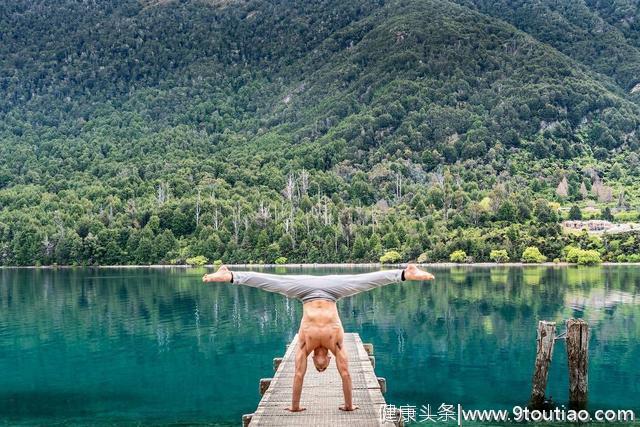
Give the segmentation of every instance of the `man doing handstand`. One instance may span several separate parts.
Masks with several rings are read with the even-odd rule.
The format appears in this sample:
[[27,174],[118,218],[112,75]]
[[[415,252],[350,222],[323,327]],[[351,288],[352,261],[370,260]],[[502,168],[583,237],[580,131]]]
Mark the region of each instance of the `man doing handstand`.
[[348,367],[348,359],[343,343],[344,332],[335,302],[341,298],[389,284],[407,280],[434,280],[433,275],[418,268],[410,263],[405,270],[398,269],[359,274],[314,276],[310,275],[277,275],[246,271],[231,271],[225,266],[221,266],[217,272],[203,276],[203,282],[230,282],[236,284],[250,286],[301,300],[303,304],[303,314],[298,335],[298,345],[295,360],[295,373],[290,411],[295,412],[306,410],[300,404],[303,381],[306,372],[308,355],[313,351],[313,363],[319,372],[325,371],[330,361],[329,350],[336,358],[336,365],[342,380],[344,403],[339,409],[347,412],[359,408],[352,402],[352,383]]

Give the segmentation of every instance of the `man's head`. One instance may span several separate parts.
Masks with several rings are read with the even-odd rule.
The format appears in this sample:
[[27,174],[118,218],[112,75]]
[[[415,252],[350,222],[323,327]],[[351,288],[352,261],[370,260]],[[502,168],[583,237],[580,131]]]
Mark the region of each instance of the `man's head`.
[[314,350],[313,359],[314,364],[317,370],[321,372],[325,371],[328,366],[330,362],[331,358],[327,349],[323,347],[319,347]]

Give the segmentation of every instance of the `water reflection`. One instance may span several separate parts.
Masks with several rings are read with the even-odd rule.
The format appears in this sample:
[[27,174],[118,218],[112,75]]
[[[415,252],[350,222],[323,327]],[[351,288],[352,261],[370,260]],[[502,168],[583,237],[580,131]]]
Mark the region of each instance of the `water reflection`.
[[[223,284],[203,285],[200,281],[203,270],[166,269],[70,269],[50,270],[0,269],[0,416],[13,424],[111,422],[226,422],[236,425],[241,413],[253,411],[258,399],[257,380],[271,373],[271,359],[283,353],[284,346],[295,334],[302,311],[300,303],[250,288]],[[377,373],[388,378],[388,401],[398,404],[462,403],[467,408],[507,408],[527,402],[535,350],[535,325],[540,318],[560,322],[569,317],[585,317],[592,327],[590,382],[592,408],[634,408],[639,411],[640,357],[640,267],[540,267],[500,268],[435,268],[436,282],[395,284],[341,301],[339,308],[346,329],[358,332],[376,347]],[[566,400],[566,361],[563,344],[558,342],[551,371],[549,391],[558,402]],[[315,269],[312,274],[367,271],[363,269]],[[75,404],[75,396],[86,396],[85,404]]]

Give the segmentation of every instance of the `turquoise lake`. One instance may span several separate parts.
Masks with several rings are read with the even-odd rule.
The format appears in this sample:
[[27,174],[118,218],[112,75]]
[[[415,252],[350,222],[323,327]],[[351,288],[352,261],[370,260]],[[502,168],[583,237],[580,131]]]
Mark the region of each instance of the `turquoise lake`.
[[[189,424],[240,425],[241,414],[253,412],[259,400],[258,379],[272,375],[272,359],[283,354],[286,345],[296,332],[303,308],[299,302],[247,287],[225,284],[202,284],[201,275],[211,271],[203,268],[65,268],[57,269],[0,269],[0,422],[9,425]],[[339,301],[339,309],[346,332],[359,332],[364,341],[375,344],[376,373],[388,380],[387,402],[398,405],[462,404],[465,409],[507,409],[528,403],[535,355],[536,325],[539,319],[556,321],[560,332],[564,331],[563,320],[573,317],[585,318],[591,326],[589,382],[590,390],[589,409],[632,409],[640,416],[640,266],[603,266],[599,267],[441,267],[429,269],[436,275],[435,283],[403,282]],[[548,392],[557,404],[567,404],[568,379],[564,341],[557,341],[551,368]],[[307,274],[349,273],[371,271],[363,268],[304,269]],[[301,273],[300,269],[284,268],[260,272]]]

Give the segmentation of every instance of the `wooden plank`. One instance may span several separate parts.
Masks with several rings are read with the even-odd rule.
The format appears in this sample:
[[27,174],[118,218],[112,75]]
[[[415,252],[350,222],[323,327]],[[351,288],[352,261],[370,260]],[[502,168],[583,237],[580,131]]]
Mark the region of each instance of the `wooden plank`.
[[335,365],[335,357],[332,357],[329,367],[325,372],[321,373],[315,370],[310,354],[301,397],[301,406],[306,408],[304,412],[292,413],[285,409],[290,405],[294,373],[297,336],[292,340],[258,406],[251,418],[249,426],[347,426],[351,427],[378,426],[390,426],[394,423],[382,423],[381,412],[385,403],[380,384],[387,384],[376,377],[369,355],[358,334],[346,333],[344,343],[349,359],[349,367],[353,384],[353,401],[360,409],[350,412],[339,411],[339,406],[343,404],[342,382]]

